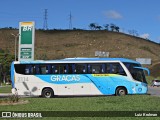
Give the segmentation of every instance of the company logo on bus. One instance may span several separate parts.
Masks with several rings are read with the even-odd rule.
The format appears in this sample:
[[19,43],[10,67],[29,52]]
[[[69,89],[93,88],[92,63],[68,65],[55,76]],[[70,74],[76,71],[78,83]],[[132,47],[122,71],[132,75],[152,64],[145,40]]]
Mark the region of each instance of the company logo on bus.
[[52,75],[51,77],[51,81],[57,82],[56,81],[58,82],[59,81],[64,81],[68,82],[75,81],[80,81],[80,76],[78,75]]
[[138,88],[138,91],[141,92],[142,90],[142,88]]

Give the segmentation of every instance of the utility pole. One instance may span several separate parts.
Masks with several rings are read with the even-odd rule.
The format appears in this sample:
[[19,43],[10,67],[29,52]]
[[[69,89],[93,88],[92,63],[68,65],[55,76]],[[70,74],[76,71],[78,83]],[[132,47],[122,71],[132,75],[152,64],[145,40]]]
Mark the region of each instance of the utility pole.
[[48,16],[48,9],[45,9],[44,14],[44,20],[43,29],[46,30],[48,29],[48,22],[47,24]]
[[17,52],[17,48],[16,50],[17,46],[17,39],[19,36],[19,34],[15,35],[16,34],[11,33],[12,37],[13,35],[15,39],[15,60],[16,62]]
[[72,16],[70,11],[69,18],[69,28],[71,31],[72,27]]

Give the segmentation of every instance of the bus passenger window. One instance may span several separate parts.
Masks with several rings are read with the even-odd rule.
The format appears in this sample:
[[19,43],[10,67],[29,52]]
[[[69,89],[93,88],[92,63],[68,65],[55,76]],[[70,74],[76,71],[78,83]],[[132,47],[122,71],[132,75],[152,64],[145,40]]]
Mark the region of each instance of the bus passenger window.
[[36,69],[36,74],[40,74],[40,70],[39,65],[35,65]]
[[118,66],[112,64],[112,66],[111,73],[116,74],[118,74]]
[[27,68],[26,66],[25,70],[25,74],[27,74],[28,75],[30,71],[28,66]]
[[86,66],[85,64],[75,64],[75,70],[77,74],[83,74],[87,73]]
[[68,64],[67,67],[67,73],[70,74],[74,73],[73,69],[72,68],[72,64]]
[[30,73],[30,75],[35,74],[35,66],[33,65],[26,65],[25,71],[26,72],[24,73],[29,75]]
[[52,65],[51,68],[52,73],[51,71],[52,74],[57,74],[58,73],[57,66],[56,65]]
[[59,66],[57,65],[52,65],[52,73],[55,74],[59,74]]
[[86,73],[86,69],[84,65],[83,68],[83,73]]
[[66,65],[63,65],[59,66],[59,67],[61,75],[62,74],[66,74],[67,73],[67,69]]
[[58,64],[53,66],[52,65],[52,70],[54,74],[67,74],[68,73],[68,69],[67,65],[62,64]]
[[51,65],[46,65],[46,74],[51,74]]
[[89,69],[89,73],[94,74],[99,74],[104,72],[103,67],[102,69],[102,64],[90,64],[89,67],[90,71]]
[[40,74],[46,74],[46,66],[45,65],[41,65],[40,68]]
[[29,74],[29,68],[26,68],[25,70],[25,74]]
[[107,62],[106,66],[105,70],[106,68],[106,73],[111,73],[111,69],[110,71],[111,68],[109,62],[108,64]]
[[25,64],[16,64],[14,65],[15,69],[15,72],[21,74],[25,74],[25,70],[26,66]]
[[64,73],[67,73],[67,70],[65,68]]
[[124,70],[120,64],[121,63],[107,63],[106,66],[106,73],[115,74],[123,75],[126,76],[126,74]]
[[58,72],[57,68],[54,72],[55,72],[56,75]]
[[101,68],[101,72],[104,73],[105,73],[105,64],[102,64]]
[[75,74],[77,71],[75,67],[75,64],[70,64],[70,69],[72,69],[72,73]]

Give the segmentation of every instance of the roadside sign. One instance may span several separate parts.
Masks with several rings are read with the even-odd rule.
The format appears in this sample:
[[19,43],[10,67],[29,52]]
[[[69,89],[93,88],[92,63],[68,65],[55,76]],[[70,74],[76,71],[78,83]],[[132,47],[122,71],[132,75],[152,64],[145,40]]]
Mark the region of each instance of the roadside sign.
[[109,57],[109,52],[103,51],[95,51],[95,56],[98,57]]
[[140,63],[141,64],[151,65],[152,61],[152,59],[150,58],[136,58],[136,61]]
[[18,56],[19,54],[18,59],[20,61],[27,61],[34,60],[34,43],[35,39],[34,41],[35,37],[35,23],[33,22],[20,22],[19,25],[19,35],[20,33],[19,40],[19,52]]
[[21,54],[20,58],[22,59],[26,59],[30,58],[31,60],[32,56],[32,49],[30,48],[21,48]]

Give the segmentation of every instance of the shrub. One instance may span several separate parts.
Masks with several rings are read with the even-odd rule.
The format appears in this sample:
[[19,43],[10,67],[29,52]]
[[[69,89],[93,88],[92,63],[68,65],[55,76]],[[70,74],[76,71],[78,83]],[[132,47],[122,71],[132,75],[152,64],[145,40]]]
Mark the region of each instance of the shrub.
[[9,97],[9,101],[14,103],[19,101],[20,97],[16,94],[14,94]]

